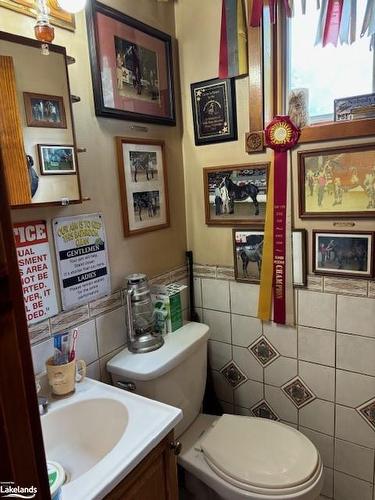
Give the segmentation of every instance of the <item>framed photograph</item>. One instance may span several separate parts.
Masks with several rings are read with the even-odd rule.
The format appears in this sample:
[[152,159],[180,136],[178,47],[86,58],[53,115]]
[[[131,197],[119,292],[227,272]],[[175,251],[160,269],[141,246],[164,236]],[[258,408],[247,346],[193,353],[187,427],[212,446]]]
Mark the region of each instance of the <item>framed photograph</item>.
[[165,158],[165,146],[164,141],[116,137],[117,145],[119,178],[124,230],[125,237],[169,227],[170,221],[167,176],[167,168]]
[[25,92],[23,93],[27,126],[32,127],[57,128],[66,129],[67,127],[66,117],[63,97]]
[[40,145],[39,143],[38,148],[40,171],[42,175],[68,175],[77,173],[76,166],[76,158],[74,146],[58,145]]
[[[57,0],[47,0],[47,4],[49,9],[49,17],[51,24],[71,31],[75,31],[75,18],[74,14],[69,13],[59,7]],[[35,0],[0,0],[0,6],[26,15],[32,17],[36,18],[37,13]]]
[[367,94],[342,98],[334,100],[334,121],[347,121],[374,118],[375,116],[375,93]]
[[191,94],[194,126],[195,142],[196,145],[200,145],[237,140],[237,127],[236,104],[235,79],[213,79],[205,81],[191,84]]
[[[261,270],[263,252],[264,236],[264,230],[256,227],[248,229],[233,229],[233,241],[234,263],[235,277],[236,281],[250,283],[259,283]],[[305,287],[307,282],[306,251],[307,234],[306,230],[293,230],[292,235],[293,271],[293,285],[297,287]]]
[[92,0],[88,4],[86,13],[89,38],[89,44],[96,115],[120,119],[171,125],[176,125],[175,114],[171,39],[169,35],[96,1]]
[[204,187],[205,195],[205,203],[206,225],[248,225],[252,223],[259,224],[263,224],[265,219],[268,182],[269,163],[246,164],[238,165],[227,167],[210,167],[203,170]]
[[374,233],[370,232],[350,232],[328,231],[313,231],[313,273],[325,275],[334,275],[344,277],[369,278],[373,276],[373,245]]
[[358,218],[362,217],[373,218],[375,214],[375,144],[361,144],[363,145],[348,146],[332,149],[324,149],[302,152],[298,153],[299,187],[299,201],[300,217],[316,219],[331,218]]

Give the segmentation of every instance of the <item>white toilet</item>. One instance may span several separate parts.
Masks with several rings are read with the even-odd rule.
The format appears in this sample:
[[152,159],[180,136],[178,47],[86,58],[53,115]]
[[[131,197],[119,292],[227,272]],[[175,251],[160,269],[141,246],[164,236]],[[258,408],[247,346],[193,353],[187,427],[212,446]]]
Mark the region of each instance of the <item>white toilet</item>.
[[132,354],[125,348],[106,365],[115,386],[124,387],[124,383],[134,383],[136,393],[183,409],[184,418],[175,430],[176,437],[181,441],[183,446],[178,461],[186,472],[188,489],[195,492],[196,500],[219,498],[226,500],[316,500],[320,495],[323,479],[323,467],[319,453],[311,441],[298,431],[281,423],[265,419],[233,415],[213,416],[200,413],[206,383],[208,326],[197,323],[188,323],[179,330],[166,336],[164,345],[159,350],[144,354]]

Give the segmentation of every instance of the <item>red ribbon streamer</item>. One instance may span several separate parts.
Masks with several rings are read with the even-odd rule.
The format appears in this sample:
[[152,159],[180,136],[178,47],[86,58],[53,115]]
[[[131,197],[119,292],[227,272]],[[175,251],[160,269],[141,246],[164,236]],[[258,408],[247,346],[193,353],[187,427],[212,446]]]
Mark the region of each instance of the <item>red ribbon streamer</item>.
[[323,37],[323,47],[330,43],[332,43],[336,48],[338,41],[343,5],[343,0],[329,0]]
[[250,20],[250,26],[252,27],[256,27],[260,26],[263,10],[263,0],[254,0],[253,3],[251,15]]
[[228,49],[227,32],[226,9],[225,0],[222,0],[222,10],[221,29],[220,46],[219,69],[219,78],[224,79],[228,78]]
[[285,324],[286,320],[286,304],[285,300],[286,286],[286,225],[287,203],[287,151],[275,151],[275,185],[278,188],[274,190],[274,256],[273,277],[274,299],[274,322],[281,324]]

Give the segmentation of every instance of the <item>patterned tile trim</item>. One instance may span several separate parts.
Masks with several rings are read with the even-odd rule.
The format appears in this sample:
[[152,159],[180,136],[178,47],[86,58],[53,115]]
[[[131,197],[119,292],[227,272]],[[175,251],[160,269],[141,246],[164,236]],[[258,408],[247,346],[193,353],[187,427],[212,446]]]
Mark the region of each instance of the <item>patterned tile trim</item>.
[[310,290],[318,291],[322,291],[323,289],[323,279],[321,276],[309,275],[307,277],[307,288]]
[[204,277],[212,278],[216,278],[216,266],[203,265],[199,264],[194,264],[193,268],[194,276],[197,277],[201,277],[206,278]]
[[247,378],[232,360],[228,364],[221,369],[221,372],[227,381],[233,388],[237,388],[247,380]]
[[50,326],[49,321],[48,319],[33,325],[31,325],[28,327],[30,342],[33,344],[41,341],[44,340],[50,336]]
[[301,408],[316,399],[316,397],[312,391],[307,386],[302,380],[301,378],[297,376],[282,386],[281,388],[286,395],[293,403],[297,408]]
[[266,338],[265,336],[262,336],[252,344],[248,348],[262,366],[265,367],[272,363],[276,359],[281,355],[278,352]]
[[235,277],[234,272],[234,268],[230,267],[217,267],[216,274],[216,278],[219,279],[224,279],[234,281]]
[[324,277],[324,293],[333,293],[344,294],[354,296],[358,296],[367,297],[368,286],[366,280],[344,279],[328,277]]
[[368,284],[368,296],[371,298],[375,298],[375,281],[369,281]]
[[170,283],[171,281],[170,273],[166,273],[161,275],[160,275],[153,278],[149,280],[150,285],[165,285]]
[[375,398],[371,400],[356,408],[357,411],[366,422],[368,424],[369,424],[372,429],[375,430]]
[[255,404],[250,410],[251,414],[256,417],[265,418],[276,421],[279,421],[280,419],[276,413],[267,402],[266,400],[263,400]]
[[170,272],[170,276],[171,282],[180,282],[186,280],[188,276],[188,270],[187,266],[182,266],[178,268],[173,270]]
[[89,306],[90,315],[91,317],[99,315],[116,308],[121,307],[122,303],[121,293],[118,291],[109,296],[102,298],[90,303]]
[[62,313],[54,317],[50,320],[51,328],[51,332],[54,333],[68,329],[76,325],[84,322],[89,319],[89,312],[88,305],[84,305],[74,310]]

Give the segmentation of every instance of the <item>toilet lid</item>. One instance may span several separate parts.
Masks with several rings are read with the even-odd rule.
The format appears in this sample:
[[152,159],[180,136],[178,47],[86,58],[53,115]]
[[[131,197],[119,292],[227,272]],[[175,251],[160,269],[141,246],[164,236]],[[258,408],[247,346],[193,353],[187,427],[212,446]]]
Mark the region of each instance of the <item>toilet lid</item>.
[[201,449],[208,464],[222,477],[227,481],[241,488],[248,490],[252,487],[272,489],[283,489],[301,485],[309,481],[316,471],[319,465],[319,455],[315,447],[308,438],[298,431],[281,423],[260,418],[229,415],[223,415],[201,439]]

